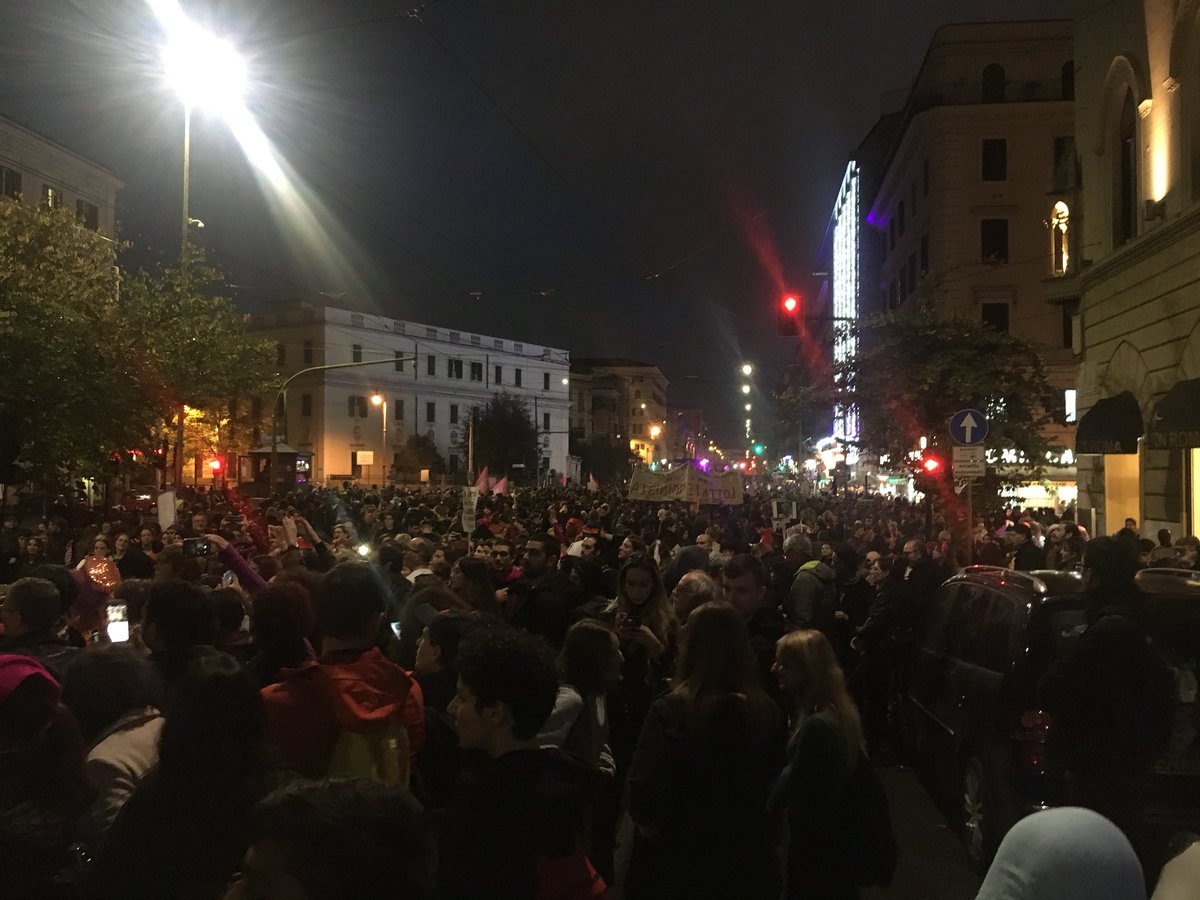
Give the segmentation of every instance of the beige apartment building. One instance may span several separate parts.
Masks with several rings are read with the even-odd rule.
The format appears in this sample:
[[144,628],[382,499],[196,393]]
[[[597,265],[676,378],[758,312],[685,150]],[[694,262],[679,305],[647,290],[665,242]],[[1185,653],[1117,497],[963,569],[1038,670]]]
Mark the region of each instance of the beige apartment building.
[[1080,0],[1075,5],[1077,93],[1075,131],[1083,178],[1083,214],[1077,246],[1082,259],[1079,276],[1083,355],[1078,377],[1081,417],[1078,430],[1080,507],[1093,514],[1098,533],[1113,533],[1132,517],[1145,537],[1167,527],[1175,537],[1200,529],[1200,89],[1200,4],[1192,0]]
[[0,195],[19,198],[26,202],[67,207],[75,211],[81,222],[91,228],[112,236],[116,229],[116,193],[125,186],[111,171],[97,163],[9,119],[0,116]]
[[587,443],[598,441],[628,444],[630,453],[648,465],[667,458],[671,445],[666,398],[668,381],[656,366],[627,358],[576,358],[571,365],[571,428],[577,439]]
[[[1078,194],[1073,102],[1075,74],[1070,21],[1020,21],[948,25],[937,29],[908,97],[899,137],[888,158],[876,193],[862,200],[866,222],[884,237],[881,269],[861,276],[877,279],[881,309],[896,309],[913,302],[933,302],[938,309],[1039,343],[1052,383],[1059,389],[1069,419],[1074,404],[1078,334],[1072,276],[1078,267],[1071,216]],[[1052,445],[1067,450],[1055,453],[1046,477],[1017,489],[1023,504],[1058,506],[1074,501],[1073,427],[1059,427],[1046,435]],[[1010,448],[988,447],[995,463],[1020,467]]]

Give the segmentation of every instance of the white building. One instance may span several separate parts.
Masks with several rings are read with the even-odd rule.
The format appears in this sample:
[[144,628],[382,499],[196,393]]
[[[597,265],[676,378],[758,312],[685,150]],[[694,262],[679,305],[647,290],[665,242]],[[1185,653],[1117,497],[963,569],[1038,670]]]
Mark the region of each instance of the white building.
[[100,165],[4,117],[0,117],[0,195],[22,199],[26,202],[58,206],[65,205],[74,210],[85,225],[108,234],[115,233],[115,195],[124,185],[112,172]]
[[[321,371],[299,376],[287,389],[285,423],[281,420],[278,437],[299,451],[312,454],[311,480],[317,484],[354,478],[370,483],[383,483],[399,449],[414,433],[429,436],[445,459],[451,476],[465,477],[467,465],[467,426],[472,408],[482,408],[495,396],[504,392],[524,401],[538,433],[540,475],[565,473],[568,463],[569,354],[566,350],[332,307],[296,302],[252,318],[251,331],[276,342],[280,373],[287,377],[310,367],[381,360],[381,364]],[[270,444],[271,396],[258,400],[264,443]],[[370,400],[376,393],[384,399],[378,407]]]

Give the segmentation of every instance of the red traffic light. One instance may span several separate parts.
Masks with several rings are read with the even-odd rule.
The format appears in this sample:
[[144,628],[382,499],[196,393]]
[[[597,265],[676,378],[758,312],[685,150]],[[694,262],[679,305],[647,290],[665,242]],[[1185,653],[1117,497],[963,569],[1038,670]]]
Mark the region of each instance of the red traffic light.
[[223,461],[220,459],[213,459],[208,464],[210,469],[214,474],[220,472],[223,467]]
[[799,306],[799,301],[795,296],[787,295],[782,302],[783,309],[789,313],[795,313]]
[[924,471],[930,474],[935,474],[941,469],[942,465],[941,461],[933,457],[924,457],[920,464]]

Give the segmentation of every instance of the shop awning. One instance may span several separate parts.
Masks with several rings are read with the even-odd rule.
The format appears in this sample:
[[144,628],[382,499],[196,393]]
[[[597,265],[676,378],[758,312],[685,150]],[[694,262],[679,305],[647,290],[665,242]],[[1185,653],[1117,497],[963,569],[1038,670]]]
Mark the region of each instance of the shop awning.
[[1134,454],[1138,452],[1137,442],[1144,432],[1142,416],[1138,402],[1131,392],[1126,391],[1112,397],[1101,399],[1083,415],[1077,426],[1075,454]]
[[1200,447],[1200,379],[1190,379],[1176,383],[1156,405],[1147,436],[1148,445],[1153,449],[1168,449]]

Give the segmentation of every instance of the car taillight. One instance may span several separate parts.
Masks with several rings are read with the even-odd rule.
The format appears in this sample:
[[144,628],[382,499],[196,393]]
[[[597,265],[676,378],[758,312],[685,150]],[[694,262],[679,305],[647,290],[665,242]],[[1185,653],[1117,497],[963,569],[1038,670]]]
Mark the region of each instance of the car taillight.
[[1044,769],[1046,764],[1046,744],[1048,734],[1053,724],[1053,718],[1048,712],[1038,709],[1027,709],[1018,714],[1013,733],[1015,757],[1020,765],[1029,770],[1040,771]]

